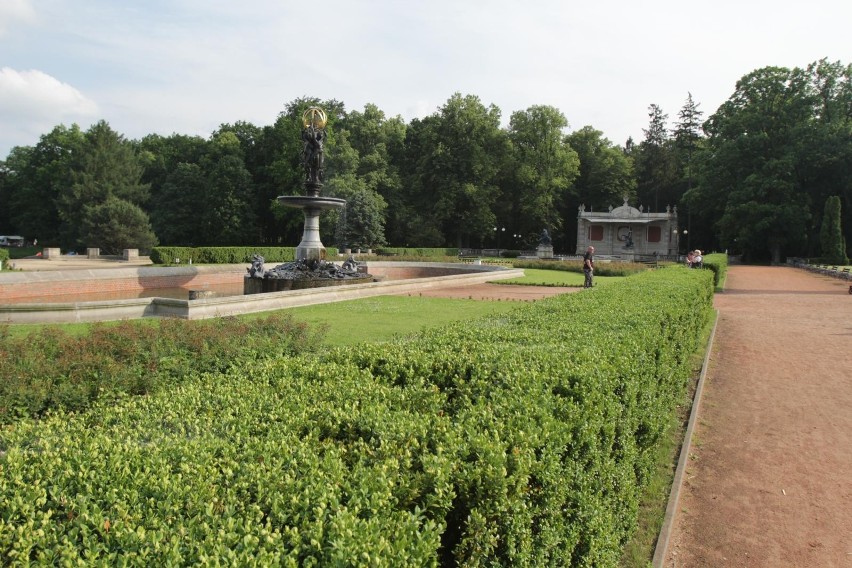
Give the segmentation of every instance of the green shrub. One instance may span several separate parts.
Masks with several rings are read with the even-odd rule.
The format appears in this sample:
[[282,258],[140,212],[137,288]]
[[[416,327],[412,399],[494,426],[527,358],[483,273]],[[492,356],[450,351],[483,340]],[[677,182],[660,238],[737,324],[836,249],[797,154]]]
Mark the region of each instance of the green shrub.
[[0,248],[0,268],[4,269],[8,268],[8,261],[10,257],[8,250],[4,248]]
[[710,254],[703,257],[703,267],[712,270],[714,274],[714,286],[718,287],[725,281],[728,264],[728,259],[727,254],[721,253],[716,253],[714,254]]
[[382,247],[376,251],[379,256],[386,255],[390,255],[410,257],[457,257],[459,253],[459,248],[431,248],[387,247]]
[[6,564],[210,564],[414,566],[614,566],[635,526],[639,495],[653,464],[653,451],[688,380],[689,360],[712,305],[712,285],[709,271],[664,269],[628,278],[621,284],[541,301],[500,316],[458,323],[391,343],[338,349],[320,356],[290,357],[239,365],[222,374],[192,376],[152,395],[97,406],[79,415],[60,414],[37,422],[23,420],[0,432],[0,556]]
[[[156,247],[152,250],[150,258],[154,264],[165,264],[186,263],[190,262],[201,264],[231,264],[250,263],[253,255],[257,254],[264,257],[266,263],[281,263],[295,260],[296,247]],[[337,256],[338,252],[336,248],[326,248],[327,254],[330,258]]]
[[[516,268],[525,268],[551,270],[557,270],[582,273],[583,269],[583,264],[582,260],[567,260],[563,261],[551,260],[515,260],[512,265]],[[628,276],[640,273],[649,270],[649,266],[640,263],[618,262],[597,262],[595,266],[595,275],[600,276]]]
[[85,409],[98,399],[120,397],[127,394],[144,394],[179,383],[191,374],[201,372],[221,372],[240,362],[245,363],[269,357],[288,356],[314,348],[319,342],[319,336],[309,331],[305,324],[294,322],[289,315],[279,314],[248,322],[233,318],[198,321],[166,319],[155,325],[140,321],[127,321],[117,324],[95,323],[88,335],[72,336],[56,326],[47,326],[31,335],[11,337],[6,326],[0,326],[0,415],[0,424],[26,417],[38,416],[55,409],[78,411]]

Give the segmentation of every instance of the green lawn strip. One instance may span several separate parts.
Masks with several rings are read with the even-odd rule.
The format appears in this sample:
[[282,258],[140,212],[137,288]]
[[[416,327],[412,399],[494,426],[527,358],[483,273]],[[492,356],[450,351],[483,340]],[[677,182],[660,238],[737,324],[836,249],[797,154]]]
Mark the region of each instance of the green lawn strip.
[[[513,279],[494,281],[495,284],[506,284],[540,286],[549,286],[582,287],[584,282],[584,275],[580,273],[561,270],[557,270],[535,269],[525,268],[523,277]],[[610,277],[596,276],[594,280],[596,284],[604,285],[615,281],[622,280],[624,277]]]
[[[456,299],[403,296],[380,296],[371,298],[336,303],[320,304],[289,309],[296,320],[305,322],[314,327],[321,326],[325,328],[324,344],[337,346],[355,344],[363,342],[381,342],[454,321],[471,319],[492,314],[500,314],[515,308],[518,303]],[[247,318],[258,317],[258,313],[241,317]]]
[[[409,334],[431,326],[438,325],[457,320],[473,318],[494,313],[502,313],[513,308],[517,303],[456,299],[432,298],[401,296],[382,296],[371,298],[326,304],[321,304],[287,309],[299,320],[314,326],[326,326],[326,334],[324,343],[328,345],[342,345],[358,343],[362,341],[379,342],[388,340],[396,336]],[[47,327],[55,327],[72,336],[81,336],[90,332],[92,323],[70,323],[66,324],[12,324],[7,327],[10,337],[25,336]],[[272,311],[236,316],[241,319],[251,320],[266,317],[277,312]],[[161,320],[152,318],[138,320],[145,325],[157,326]],[[119,322],[105,322],[101,325],[113,325]]]
[[652,475],[642,493],[639,507],[638,530],[624,547],[620,566],[624,568],[645,568],[649,566],[655,552],[655,547],[664,519],[672,484],[692,405],[698,380],[716,316],[710,316],[700,338],[699,347],[690,359],[693,371],[688,388],[678,406],[676,413],[671,415],[667,429],[655,451],[655,464]]

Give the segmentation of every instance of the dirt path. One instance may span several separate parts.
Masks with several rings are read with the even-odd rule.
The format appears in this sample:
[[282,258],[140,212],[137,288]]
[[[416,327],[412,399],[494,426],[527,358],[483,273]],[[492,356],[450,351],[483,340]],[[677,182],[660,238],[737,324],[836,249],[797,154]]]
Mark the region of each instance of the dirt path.
[[849,283],[787,267],[730,267],[726,293],[715,296],[720,318],[708,373],[671,542],[665,567],[852,567],[852,295],[848,294]]

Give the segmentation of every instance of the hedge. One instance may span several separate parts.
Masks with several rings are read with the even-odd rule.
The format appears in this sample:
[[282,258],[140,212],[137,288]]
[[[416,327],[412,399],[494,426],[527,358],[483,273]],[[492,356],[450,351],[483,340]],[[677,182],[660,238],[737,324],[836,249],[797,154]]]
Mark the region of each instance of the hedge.
[[[171,264],[192,262],[202,264],[229,264],[250,263],[253,255],[258,254],[264,257],[267,263],[278,263],[291,261],[295,259],[296,247],[155,247],[151,252],[150,258],[154,264]],[[338,255],[338,250],[334,248],[326,248],[327,253],[330,257]]]
[[147,394],[178,384],[187,377],[202,372],[226,371],[235,365],[254,362],[263,357],[289,356],[317,348],[322,336],[310,330],[304,322],[295,322],[289,313],[279,313],[251,321],[230,317],[201,321],[167,319],[153,324],[139,320],[116,323],[94,323],[89,334],[79,335],[67,332],[60,326],[43,326],[37,331],[24,336],[12,336],[6,323],[0,326],[0,425],[11,423],[25,417],[37,417],[54,410],[84,411],[99,399],[114,400],[131,394]]
[[318,357],[286,358],[193,378],[152,396],[99,405],[83,414],[60,414],[37,422],[24,420],[0,432],[0,558],[6,563],[169,565],[200,564],[314,566],[614,566],[635,527],[640,491],[651,469],[653,450],[689,377],[688,361],[710,311],[712,291],[710,272],[664,269],[628,278],[622,284],[549,299],[500,316],[463,322],[388,344],[342,348]]
[[0,268],[4,269],[7,268],[9,257],[10,259],[9,250],[2,248],[0,248]]
[[[581,273],[583,270],[583,260],[568,260],[564,261],[550,260],[516,260],[512,262],[514,268],[524,268],[550,270],[556,270]],[[625,262],[597,262],[595,266],[595,275],[600,276],[627,276],[650,270],[649,266],[641,263]]]
[[714,274],[714,286],[718,287],[722,283],[724,283],[726,276],[728,264],[728,258],[727,254],[721,253],[716,253],[714,254],[710,254],[703,257],[703,267],[712,270]]
[[459,248],[437,248],[393,247],[383,247],[376,250],[378,256],[387,255],[413,257],[433,257],[458,256],[459,252]]

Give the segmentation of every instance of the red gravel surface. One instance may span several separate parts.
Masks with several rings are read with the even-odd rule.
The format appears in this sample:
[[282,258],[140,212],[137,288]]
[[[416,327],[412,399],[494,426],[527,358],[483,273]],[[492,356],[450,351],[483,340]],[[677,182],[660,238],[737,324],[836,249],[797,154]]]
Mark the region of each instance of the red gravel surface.
[[731,266],[725,292],[715,298],[720,317],[671,541],[665,562],[665,567],[852,567],[852,297],[848,282],[787,267],[755,267]]

